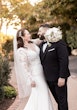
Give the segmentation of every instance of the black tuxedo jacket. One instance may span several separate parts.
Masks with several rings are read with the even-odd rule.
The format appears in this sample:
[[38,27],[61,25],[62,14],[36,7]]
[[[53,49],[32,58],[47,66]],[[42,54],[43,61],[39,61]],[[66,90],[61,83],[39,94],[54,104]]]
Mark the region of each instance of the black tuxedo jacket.
[[68,67],[68,62],[69,64],[68,58],[68,54],[67,47],[64,41],[62,40],[59,41],[55,43],[52,43],[51,46],[46,49],[44,53],[43,52],[42,50],[44,42],[40,44],[40,55],[41,63],[43,67],[44,72],[46,80],[49,81],[56,81],[59,77],[63,78],[67,78],[70,74]]

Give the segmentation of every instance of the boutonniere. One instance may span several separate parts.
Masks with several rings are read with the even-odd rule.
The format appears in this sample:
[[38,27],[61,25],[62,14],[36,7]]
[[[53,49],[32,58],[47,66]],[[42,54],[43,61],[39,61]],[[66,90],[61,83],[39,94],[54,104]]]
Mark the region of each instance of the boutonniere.
[[48,47],[50,47],[52,44],[49,42],[47,42]]

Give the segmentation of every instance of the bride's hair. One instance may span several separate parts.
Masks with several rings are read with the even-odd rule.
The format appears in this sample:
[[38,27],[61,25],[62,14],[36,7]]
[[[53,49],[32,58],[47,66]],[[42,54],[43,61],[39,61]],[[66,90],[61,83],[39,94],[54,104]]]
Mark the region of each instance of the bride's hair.
[[25,34],[24,31],[27,29],[24,28],[19,30],[18,31],[16,36],[17,42],[17,48],[24,47],[24,44],[22,36],[23,38]]

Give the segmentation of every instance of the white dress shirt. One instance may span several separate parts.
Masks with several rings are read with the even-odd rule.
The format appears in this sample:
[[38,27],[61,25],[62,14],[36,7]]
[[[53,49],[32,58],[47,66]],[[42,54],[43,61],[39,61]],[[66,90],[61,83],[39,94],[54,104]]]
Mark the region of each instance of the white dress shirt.
[[44,53],[47,46],[47,43],[43,44],[43,53]]

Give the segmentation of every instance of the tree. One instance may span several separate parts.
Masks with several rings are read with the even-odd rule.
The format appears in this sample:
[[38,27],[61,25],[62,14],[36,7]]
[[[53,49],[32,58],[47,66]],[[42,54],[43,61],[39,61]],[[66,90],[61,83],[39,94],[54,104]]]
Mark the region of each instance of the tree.
[[43,0],[44,2],[44,6],[48,5],[47,6],[49,9],[50,7],[51,13],[50,11],[50,16],[54,16],[53,20],[55,18],[56,18],[59,24],[59,22],[67,22],[67,20],[69,24],[72,25],[76,25],[77,23],[76,19],[77,21],[77,12],[76,14],[77,10],[77,1],[75,0],[51,0],[53,1],[50,0],[46,1],[48,0]]
[[76,25],[77,23],[77,12],[76,14],[77,10],[77,4],[76,0],[47,0],[49,1],[45,0],[43,0],[35,6],[35,12],[34,10],[37,19],[43,23],[45,22],[49,22],[53,24],[54,23],[59,24],[65,22],[69,21],[68,22],[68,24],[72,25]]
[[25,24],[27,27],[29,26],[27,21],[28,21],[32,12],[33,8],[33,6],[27,1],[29,0],[21,0],[17,1],[19,0],[12,1],[14,0],[9,0],[11,4],[12,11],[10,12],[15,16],[16,15],[17,16],[19,20],[18,24],[21,24],[21,27],[24,27]]
[[[29,0],[5,0],[7,1],[3,0],[0,0],[0,7],[1,5],[0,10],[1,8],[0,19],[1,23],[0,25],[2,25],[4,19],[6,21],[6,25],[8,28],[9,24],[14,24],[14,26],[16,26],[20,24],[21,26],[22,27],[26,27],[28,30],[33,31],[38,29],[36,28],[38,28],[40,24],[48,22],[46,23],[48,23],[52,25],[52,24],[56,24],[60,25],[58,24],[68,23],[70,25],[77,25],[77,4],[76,0],[43,0],[34,6],[32,6],[29,2]],[[6,3],[7,5],[4,4]]]
[[10,53],[12,50],[13,52],[13,40],[11,39],[7,39],[6,42],[2,45],[2,49],[6,52],[4,53],[8,53],[6,54]]
[[7,7],[4,3],[4,0],[0,0],[0,33],[1,31],[1,30],[4,20],[5,17],[6,19],[9,12],[8,8]]

